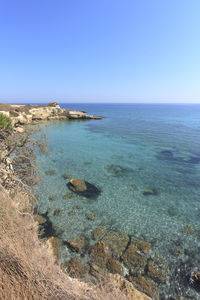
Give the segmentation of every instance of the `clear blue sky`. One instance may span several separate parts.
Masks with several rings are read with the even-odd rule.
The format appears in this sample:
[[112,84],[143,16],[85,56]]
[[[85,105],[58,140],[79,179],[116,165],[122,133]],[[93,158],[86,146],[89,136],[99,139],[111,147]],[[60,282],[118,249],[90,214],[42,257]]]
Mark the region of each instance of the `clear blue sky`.
[[195,102],[200,103],[200,0],[0,0],[0,102],[46,102],[54,100],[61,102]]

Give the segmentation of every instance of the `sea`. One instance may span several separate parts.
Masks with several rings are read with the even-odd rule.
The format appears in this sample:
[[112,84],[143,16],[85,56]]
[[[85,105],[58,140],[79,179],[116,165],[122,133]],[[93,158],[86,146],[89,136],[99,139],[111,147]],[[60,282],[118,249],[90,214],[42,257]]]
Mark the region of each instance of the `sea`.
[[[113,230],[127,233],[151,243],[150,255],[157,255],[168,265],[169,271],[168,281],[164,284],[160,284],[160,299],[177,299],[182,296],[186,299],[200,299],[200,294],[194,286],[190,277],[191,272],[200,270],[200,104],[111,104],[66,103],[59,105],[64,108],[85,111],[89,114],[103,116],[103,120],[88,120],[50,121],[40,125],[40,133],[46,136],[49,153],[37,152],[37,160],[41,173],[41,181],[34,191],[38,198],[38,205],[40,213],[47,213],[62,240],[73,239],[82,234],[89,238],[93,229],[100,225],[106,226],[107,230]],[[87,198],[77,195],[70,199],[63,199],[63,195],[70,192],[67,186],[68,179],[61,177],[64,173],[74,178],[83,179],[99,188],[102,193],[96,198]],[[67,247],[62,247],[62,261],[70,260],[71,254]],[[91,221],[85,216],[89,213],[95,216],[95,220]],[[54,170],[54,175],[50,176],[44,173],[49,170]],[[70,213],[74,206],[81,208],[74,213]],[[60,211],[55,215],[55,210]]]

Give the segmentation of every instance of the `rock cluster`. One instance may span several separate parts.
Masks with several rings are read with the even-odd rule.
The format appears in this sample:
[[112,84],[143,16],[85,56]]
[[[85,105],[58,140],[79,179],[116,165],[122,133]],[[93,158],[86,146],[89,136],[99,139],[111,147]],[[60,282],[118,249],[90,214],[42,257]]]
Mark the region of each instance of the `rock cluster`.
[[163,260],[150,254],[151,243],[140,239],[134,236],[130,236],[124,232],[119,232],[111,230],[106,232],[106,226],[99,226],[91,232],[91,234],[95,244],[89,246],[89,244],[83,236],[80,236],[75,239],[66,241],[67,246],[73,251],[80,253],[82,258],[86,255],[90,268],[88,269],[77,259],[72,259],[66,265],[69,270],[79,278],[85,276],[85,271],[89,275],[105,281],[108,276],[112,276],[121,282],[121,289],[123,290],[122,285],[130,290],[128,299],[134,299],[129,296],[131,295],[135,295],[136,291],[145,298],[140,299],[148,299],[152,298],[156,300],[159,299],[159,284],[166,282],[168,273],[168,267],[164,265]]

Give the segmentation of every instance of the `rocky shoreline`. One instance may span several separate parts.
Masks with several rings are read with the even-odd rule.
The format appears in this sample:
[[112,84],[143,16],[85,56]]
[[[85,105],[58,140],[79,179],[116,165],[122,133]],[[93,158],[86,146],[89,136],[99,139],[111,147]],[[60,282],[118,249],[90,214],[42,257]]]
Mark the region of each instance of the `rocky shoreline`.
[[[0,130],[0,161],[1,165],[0,172],[0,190],[10,196],[19,213],[22,217],[28,214],[32,218],[37,225],[38,229],[38,236],[44,244],[53,258],[55,263],[60,265],[62,270],[73,278],[81,279],[89,284],[88,288],[96,290],[100,282],[102,286],[110,282],[125,295],[127,299],[147,300],[151,299],[145,292],[141,291],[130,282],[126,280],[119,262],[113,258],[106,242],[100,240],[102,228],[97,228],[93,233],[93,237],[96,242],[89,251],[91,258],[91,263],[85,266],[78,257],[74,257],[65,264],[60,264],[60,246],[69,247],[74,254],[83,255],[83,251],[88,251],[86,238],[83,236],[78,237],[74,240],[70,240],[64,241],[60,240],[55,229],[48,216],[48,212],[45,214],[40,214],[35,206],[36,199],[32,194],[31,189],[32,185],[37,184],[36,175],[34,150],[35,142],[30,139],[27,132],[21,125],[39,123],[43,120],[49,120],[54,119],[58,120],[69,119],[100,119],[101,117],[88,116],[83,112],[76,112],[72,111],[65,116],[59,115],[52,116],[52,112],[55,108],[60,109],[53,104],[50,109],[42,107],[31,108],[24,106],[6,105],[6,108],[3,103],[0,108],[2,113],[11,119],[14,129],[14,131]],[[88,188],[90,193],[97,193],[101,192],[89,183],[84,182],[85,193]],[[105,254],[105,263],[102,267],[99,262]],[[33,110],[31,109],[36,109],[38,115],[30,115],[33,117],[28,117]],[[19,195],[23,195],[19,199],[23,199],[23,203],[17,200]],[[88,219],[92,221],[93,215],[87,215]],[[25,110],[29,109],[29,115]],[[42,114],[46,110],[48,114]],[[74,210],[79,209],[77,206]],[[94,285],[93,289],[90,284]],[[80,193],[84,191],[79,190]],[[17,112],[17,116],[14,112]]]
[[[39,236],[45,244],[57,264],[59,264],[64,272],[74,278],[88,282],[93,282],[97,281],[104,282],[110,280],[116,284],[128,299],[139,299],[143,300],[154,299],[159,299],[159,286],[163,284],[167,284],[169,275],[169,268],[164,258],[154,255],[151,250],[152,245],[150,241],[145,241],[134,236],[130,236],[125,232],[119,232],[107,227],[103,224],[96,227],[91,233],[89,237],[84,234],[70,240],[62,240],[53,225],[47,213],[41,215],[39,211],[35,206],[33,217],[39,228]],[[39,124],[43,120],[94,119],[100,119],[101,117],[88,116],[83,112],[72,111],[71,116],[68,110],[64,110],[65,116],[57,110],[61,109],[57,103],[42,107],[8,105],[2,112],[11,118],[15,130],[11,133],[1,131],[0,141],[1,145],[0,160],[1,160],[0,179],[0,185],[7,189],[14,200],[16,193],[16,186],[20,187],[18,192],[25,194],[27,199],[26,203],[17,203],[21,211],[31,213],[33,209],[35,200],[27,188],[37,181],[34,178],[33,173],[34,157],[33,144],[28,144],[29,140],[22,125],[29,124]],[[71,192],[65,195],[66,199],[73,197],[73,193],[86,197],[97,197],[102,192],[89,182],[78,179],[68,179],[72,176],[63,173],[62,177],[67,180],[66,184]],[[66,246],[71,254],[71,258],[65,262],[61,262],[60,249]],[[191,273],[191,279],[198,287],[200,284],[200,279],[199,272]],[[156,190],[147,190],[142,193],[146,196],[151,195],[156,195]],[[70,214],[74,214],[82,207],[78,206],[73,206]],[[92,222],[95,218],[95,214],[89,213],[85,216]],[[120,172],[120,167],[113,169],[113,166],[109,166],[109,172]],[[49,169],[47,174],[52,176],[56,173]],[[55,210],[54,213],[59,216],[61,212]],[[3,109],[4,104],[0,104],[0,110]],[[23,151],[23,158],[19,155]]]
[[79,111],[61,108],[57,102],[53,102],[46,105],[32,105],[14,104],[10,104],[0,103],[0,113],[3,114],[11,119],[12,124],[18,132],[23,132],[21,125],[30,124],[38,124],[42,121],[47,120],[94,120],[92,119],[99,120],[103,118],[99,116],[88,115],[83,111]]

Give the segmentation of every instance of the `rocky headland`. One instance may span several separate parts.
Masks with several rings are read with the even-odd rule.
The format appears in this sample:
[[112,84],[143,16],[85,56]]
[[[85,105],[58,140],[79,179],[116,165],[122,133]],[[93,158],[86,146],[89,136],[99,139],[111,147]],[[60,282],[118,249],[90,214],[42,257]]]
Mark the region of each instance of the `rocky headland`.
[[15,127],[17,131],[22,132],[21,125],[30,124],[37,124],[44,120],[85,120],[98,119],[96,120],[102,119],[102,117],[90,115],[86,114],[86,112],[67,109],[61,108],[58,103],[52,102],[45,105],[32,105],[14,104],[10,104],[0,103],[0,113],[10,118],[13,126]]

